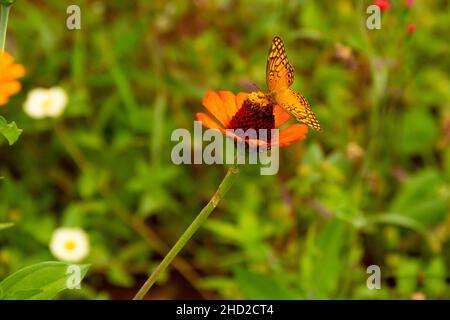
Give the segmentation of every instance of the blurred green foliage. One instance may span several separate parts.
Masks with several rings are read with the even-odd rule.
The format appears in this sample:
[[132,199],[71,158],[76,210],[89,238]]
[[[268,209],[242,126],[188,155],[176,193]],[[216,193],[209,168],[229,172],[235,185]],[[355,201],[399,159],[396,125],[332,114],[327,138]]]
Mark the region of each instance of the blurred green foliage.
[[[26,267],[16,272],[0,282],[0,299],[5,300],[46,300],[51,299],[58,293],[68,288],[72,289],[76,289],[85,275],[89,267],[88,265],[81,265],[76,267],[78,271],[73,272],[70,268],[76,266],[67,263],[53,261],[51,262],[43,262]],[[73,276],[80,278],[74,282]]]
[[[0,140],[0,222],[15,225],[0,231],[0,279],[27,265],[52,259],[48,246],[52,232],[58,226],[82,226],[90,235],[91,251],[86,263],[92,264],[81,289],[62,293],[59,298],[129,299],[215,191],[227,168],[219,165],[173,165],[170,159],[171,133],[175,128],[193,129],[194,113],[204,110],[200,102],[208,90],[244,91],[239,84],[250,80],[265,89],[265,64],[272,36],[281,35],[296,73],[293,88],[307,96],[325,131],[319,133],[310,132],[306,140],[282,149],[279,175],[260,176],[257,166],[244,167],[235,185],[204,226],[183,251],[170,270],[148,296],[154,298],[175,298],[326,299],[330,298],[407,299],[423,294],[426,298],[450,298],[450,183],[450,87],[449,2],[441,0],[417,1],[409,10],[402,1],[394,1],[390,10],[382,12],[382,29],[369,31],[365,26],[367,1],[234,1],[228,0],[206,1],[76,1],[81,8],[82,29],[70,31],[65,27],[66,5],[63,1],[16,1],[11,11],[7,47],[27,69],[22,91],[0,112],[24,131],[13,147]],[[27,92],[35,87],[63,86],[69,94],[69,105],[61,119],[31,120],[21,109]],[[373,264],[381,266],[382,289],[368,290],[366,267]],[[415,33],[407,33],[408,22],[417,25]]]

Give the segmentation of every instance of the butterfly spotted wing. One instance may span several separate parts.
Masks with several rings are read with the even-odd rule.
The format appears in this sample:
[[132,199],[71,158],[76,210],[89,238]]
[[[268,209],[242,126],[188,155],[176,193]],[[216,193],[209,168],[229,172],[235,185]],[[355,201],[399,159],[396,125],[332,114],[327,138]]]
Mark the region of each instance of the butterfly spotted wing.
[[293,117],[298,121],[307,125],[313,129],[313,130],[320,131],[321,127],[319,122],[310,107],[308,102],[304,96],[291,89],[284,89],[276,92],[275,97],[276,102],[289,114]]
[[289,62],[285,50],[284,45],[280,37],[276,36],[272,42],[268,57],[266,68],[266,80],[269,91],[273,92],[276,102],[288,113],[298,121],[306,124],[312,128],[313,130],[320,131],[321,127],[315,115],[311,109],[308,102],[304,96],[288,88],[292,85],[294,78],[294,71],[292,66]]
[[269,51],[268,58],[266,66],[266,79],[267,85],[270,91],[278,89],[290,87],[294,80],[294,70],[292,66],[289,62],[285,50],[284,45],[280,37],[276,36],[273,40]]

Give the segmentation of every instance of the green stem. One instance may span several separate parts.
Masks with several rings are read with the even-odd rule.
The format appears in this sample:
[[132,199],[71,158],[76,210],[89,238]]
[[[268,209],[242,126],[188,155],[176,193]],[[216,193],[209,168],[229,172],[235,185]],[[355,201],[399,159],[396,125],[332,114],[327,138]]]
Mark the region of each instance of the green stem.
[[217,191],[205,207],[200,212],[194,220],[182,235],[146,281],[132,300],[142,300],[163,271],[170,265],[173,260],[208,217],[218,204],[230,188],[236,177],[239,170],[238,165],[233,165],[229,170],[219,186]]
[[5,50],[6,37],[6,33],[10,8],[10,4],[1,4],[0,17],[0,52]]

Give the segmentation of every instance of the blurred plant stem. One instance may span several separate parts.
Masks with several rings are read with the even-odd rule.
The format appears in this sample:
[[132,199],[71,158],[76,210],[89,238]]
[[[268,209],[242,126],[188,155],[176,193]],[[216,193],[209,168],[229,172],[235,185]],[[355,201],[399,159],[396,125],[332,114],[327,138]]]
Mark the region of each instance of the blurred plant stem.
[[0,51],[4,51],[5,49],[6,37],[6,33],[8,21],[8,19],[11,3],[8,4],[7,2],[1,2],[0,17]]
[[142,300],[163,271],[169,266],[174,259],[200,227],[201,227],[210,214],[217,206],[220,201],[228,191],[235,180],[239,171],[238,165],[234,165],[229,168],[226,175],[220,184],[216,192],[205,207],[204,207],[182,235],[146,281],[132,300]]
[[[359,1],[357,7],[361,15],[358,25],[359,35],[361,39],[363,51],[367,57],[370,67],[370,74],[372,83],[370,90],[370,103],[369,126],[368,130],[369,134],[365,142],[366,148],[365,156],[356,183],[355,181],[354,195],[355,205],[360,208],[363,206],[364,198],[368,191],[368,185],[367,180],[369,176],[373,171],[379,161],[381,151],[382,123],[384,109],[383,104],[384,95],[386,91],[387,81],[389,75],[387,67],[379,53],[374,46],[365,23],[367,17],[365,15],[365,2]],[[361,214],[364,214],[364,210],[360,210]]]
[[[129,211],[120,201],[117,196],[112,193],[108,186],[102,184],[98,186],[98,191],[102,197],[108,201],[113,210],[114,214],[127,224],[131,229],[144,239],[145,242],[155,251],[162,256],[166,255],[169,250],[168,245],[150,228],[146,225],[144,221]],[[92,165],[85,157],[83,153],[73,141],[67,136],[65,127],[61,123],[55,126],[56,134],[70,156],[80,170],[88,170]],[[191,265],[181,257],[177,257],[173,264],[176,270],[196,289],[195,285],[198,275]],[[205,298],[209,298],[207,294],[202,291],[198,290],[199,294]]]

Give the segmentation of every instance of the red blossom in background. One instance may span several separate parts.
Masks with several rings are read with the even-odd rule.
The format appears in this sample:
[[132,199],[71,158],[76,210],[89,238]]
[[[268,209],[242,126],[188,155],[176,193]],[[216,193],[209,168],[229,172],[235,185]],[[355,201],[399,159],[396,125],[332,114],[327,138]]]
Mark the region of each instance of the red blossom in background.
[[391,5],[389,0],[377,0],[374,4],[380,8],[380,10],[385,11],[389,10]]
[[407,27],[407,31],[409,35],[410,34],[414,33],[416,29],[416,25],[413,23],[409,23]]
[[413,5],[415,1],[416,0],[405,0],[405,5],[409,8],[411,8]]

